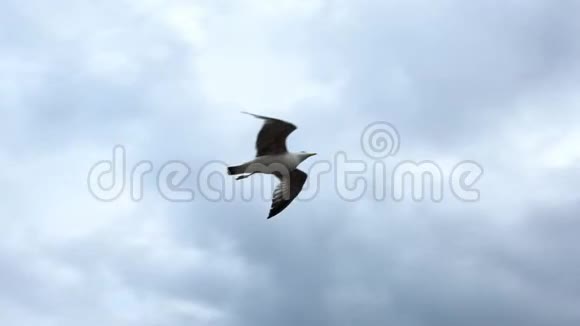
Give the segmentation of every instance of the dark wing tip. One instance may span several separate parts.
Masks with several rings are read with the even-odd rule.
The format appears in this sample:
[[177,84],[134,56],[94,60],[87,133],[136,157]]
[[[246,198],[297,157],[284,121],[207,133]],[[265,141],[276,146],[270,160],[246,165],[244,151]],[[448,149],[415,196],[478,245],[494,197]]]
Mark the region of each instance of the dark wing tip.
[[245,114],[250,115],[256,118],[266,120],[278,122],[288,125],[293,130],[297,129],[297,126],[290,122],[276,118],[260,115],[245,111],[241,111],[242,114]]
[[256,118],[268,120],[269,119],[273,119],[265,116],[264,116],[252,113],[245,111],[241,111],[242,114],[245,114],[250,115]]
[[270,210],[269,214],[266,219],[270,219],[274,217],[280,213],[285,207],[281,208],[275,208]]

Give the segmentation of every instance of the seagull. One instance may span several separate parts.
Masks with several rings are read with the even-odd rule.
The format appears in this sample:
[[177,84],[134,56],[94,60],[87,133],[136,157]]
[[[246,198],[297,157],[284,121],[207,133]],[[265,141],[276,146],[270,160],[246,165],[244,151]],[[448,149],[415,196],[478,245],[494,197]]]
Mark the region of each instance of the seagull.
[[317,153],[310,153],[303,151],[295,153],[288,152],[286,145],[286,139],[297,127],[293,124],[282,120],[259,115],[247,112],[241,112],[265,121],[258,134],[255,146],[257,151],[256,157],[251,161],[235,166],[230,166],[226,169],[229,175],[240,175],[235,180],[240,180],[248,177],[256,173],[272,174],[277,177],[280,181],[274,191],[271,207],[267,219],[274,217],[286,208],[298,195],[302,189],[307,178],[307,174],[297,168],[299,164]]

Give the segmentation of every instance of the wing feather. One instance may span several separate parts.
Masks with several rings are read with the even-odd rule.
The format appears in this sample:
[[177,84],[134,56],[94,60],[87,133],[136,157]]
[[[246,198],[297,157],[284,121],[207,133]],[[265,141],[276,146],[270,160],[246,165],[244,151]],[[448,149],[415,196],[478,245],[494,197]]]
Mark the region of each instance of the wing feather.
[[254,114],[247,112],[242,113],[248,114],[260,119],[264,119],[264,124],[258,134],[256,144],[257,156],[281,154],[287,152],[286,141],[287,137],[297,128],[294,124],[278,119],[268,117]]
[[301,191],[307,179],[307,174],[300,170],[296,169],[286,176],[280,177],[280,182],[274,191],[271,208],[269,213],[268,220],[283,211],[298,195]]

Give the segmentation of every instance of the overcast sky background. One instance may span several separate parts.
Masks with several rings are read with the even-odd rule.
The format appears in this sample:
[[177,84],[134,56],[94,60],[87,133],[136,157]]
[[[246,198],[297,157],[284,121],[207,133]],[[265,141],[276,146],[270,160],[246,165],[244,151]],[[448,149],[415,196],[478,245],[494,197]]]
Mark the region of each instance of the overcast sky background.
[[[160,0],[80,1],[2,0],[0,10],[0,326],[145,325],[399,325],[580,325],[580,108],[580,2],[572,0],[305,1],[182,1]],[[238,113],[242,110],[283,118],[300,127],[289,139],[289,149],[318,152],[317,160],[330,160],[341,150],[351,158],[373,163],[360,148],[361,133],[370,122],[389,121],[401,135],[401,151],[388,161],[433,160],[447,173],[458,161],[475,160],[486,170],[479,184],[482,199],[476,203],[461,203],[447,191],[442,203],[375,201],[371,193],[352,203],[338,197],[332,174],[320,178],[318,195],[312,200],[296,202],[274,220],[265,220],[270,203],[260,200],[209,201],[200,196],[188,203],[167,202],[157,193],[153,177],[146,178],[144,200],[132,203],[128,192],[112,203],[97,202],[87,190],[87,172],[97,161],[110,159],[114,144],[126,146],[128,165],[150,159],[157,169],[170,159],[188,162],[195,173],[212,159],[235,164],[251,158],[259,121]],[[305,170],[316,161],[304,162]]]

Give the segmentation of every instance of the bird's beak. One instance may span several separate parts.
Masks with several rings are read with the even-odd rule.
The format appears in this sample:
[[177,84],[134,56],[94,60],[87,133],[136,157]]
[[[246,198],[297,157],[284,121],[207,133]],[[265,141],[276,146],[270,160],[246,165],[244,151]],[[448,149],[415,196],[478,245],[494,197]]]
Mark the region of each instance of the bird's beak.
[[309,157],[317,155],[317,153],[309,153]]

